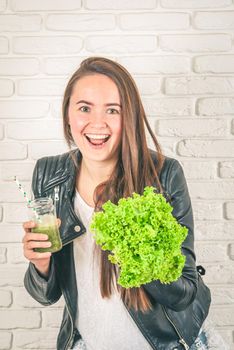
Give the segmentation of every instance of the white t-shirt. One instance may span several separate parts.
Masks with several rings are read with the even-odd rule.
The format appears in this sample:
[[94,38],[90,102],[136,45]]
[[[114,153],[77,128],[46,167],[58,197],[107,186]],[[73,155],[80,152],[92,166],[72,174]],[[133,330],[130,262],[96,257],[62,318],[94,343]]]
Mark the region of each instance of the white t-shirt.
[[99,286],[99,269],[96,257],[93,253],[95,244],[92,235],[89,230],[90,223],[94,209],[87,204],[81,197],[77,191],[76,193],[74,205],[76,213],[80,218],[87,230],[86,233],[74,240],[74,252],[76,275],[78,294],[78,309],[76,325],[79,330],[88,350],[152,350],[152,348],[142,334],[126,309],[120,297],[119,293],[115,293],[109,298],[102,298]]

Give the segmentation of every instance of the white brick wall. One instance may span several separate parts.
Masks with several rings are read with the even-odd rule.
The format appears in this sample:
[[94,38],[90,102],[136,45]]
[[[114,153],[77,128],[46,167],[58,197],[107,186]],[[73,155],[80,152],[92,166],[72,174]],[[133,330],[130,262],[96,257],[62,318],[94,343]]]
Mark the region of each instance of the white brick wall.
[[212,289],[213,301],[210,316],[233,350],[234,346],[234,49],[233,44],[234,0],[42,0],[38,1],[24,0],[0,0],[0,224],[0,350],[45,349],[55,349],[56,336],[62,315],[63,299],[50,308],[44,308],[29,296],[23,286],[23,279],[27,264],[22,252],[21,242],[23,234],[21,223],[27,216],[25,205],[12,180],[14,175],[18,176],[29,192],[32,172],[36,159],[45,155],[62,153],[67,150],[62,134],[61,113],[61,97],[68,78],[84,58],[91,55],[104,55],[120,62],[133,74],[141,92],[149,120],[166,154],[176,158],[182,163],[187,178],[194,209],[197,261],[205,266],[207,272],[205,279]]

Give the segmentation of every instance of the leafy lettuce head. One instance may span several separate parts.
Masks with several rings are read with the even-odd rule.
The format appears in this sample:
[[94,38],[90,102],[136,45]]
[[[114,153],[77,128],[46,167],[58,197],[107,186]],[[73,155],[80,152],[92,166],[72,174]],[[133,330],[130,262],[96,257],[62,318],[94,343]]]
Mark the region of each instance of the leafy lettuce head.
[[117,264],[120,270],[120,274],[117,283],[126,288],[135,287],[139,287],[143,284],[148,283],[154,280],[159,280],[163,283],[169,283],[175,281],[181,276],[185,261],[185,257],[181,252],[181,246],[187,235],[188,231],[186,227],[180,225],[172,214],[172,207],[161,194],[156,194],[154,187],[145,187],[143,195],[133,193],[133,197],[121,198],[116,205],[108,200],[103,206],[103,211],[94,214],[90,227],[94,234],[94,238],[97,244],[101,246],[101,249],[110,251],[108,258],[113,264]]

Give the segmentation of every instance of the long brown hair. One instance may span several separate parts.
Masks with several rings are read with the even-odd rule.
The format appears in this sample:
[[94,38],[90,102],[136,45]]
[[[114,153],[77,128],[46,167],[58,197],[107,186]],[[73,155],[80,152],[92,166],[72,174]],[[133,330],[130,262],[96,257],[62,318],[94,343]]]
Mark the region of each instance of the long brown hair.
[[[146,116],[137,87],[133,79],[127,70],[118,63],[106,58],[100,57],[91,57],[84,60],[77,71],[73,74],[67,85],[64,95],[63,104],[63,116],[64,134],[69,147],[75,144],[70,129],[68,121],[68,110],[70,98],[75,83],[84,76],[95,74],[103,74],[109,77],[116,85],[120,94],[122,123],[122,133],[121,144],[118,161],[108,181],[97,186],[94,194],[95,210],[100,210],[103,203],[109,199],[114,203],[118,202],[119,198],[132,196],[133,191],[142,194],[145,186],[155,185],[160,193],[162,190],[159,179],[159,174],[162,167],[164,158],[161,151],[159,144],[147,120]],[[109,262],[108,257],[108,252],[102,250],[98,248],[100,255],[100,289],[103,297],[110,297],[115,286],[116,286],[124,302],[128,307],[132,307],[137,310],[146,311],[151,307],[150,300],[143,287],[126,289],[116,284],[118,276],[117,267]],[[147,145],[145,127],[146,127],[153,141],[157,154],[157,160],[155,165]]]

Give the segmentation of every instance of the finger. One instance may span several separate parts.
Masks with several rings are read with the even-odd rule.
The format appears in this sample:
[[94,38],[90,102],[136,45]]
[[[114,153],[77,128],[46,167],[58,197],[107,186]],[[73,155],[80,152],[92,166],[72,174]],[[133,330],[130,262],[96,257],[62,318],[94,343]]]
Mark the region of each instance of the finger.
[[32,253],[28,254],[25,254],[24,256],[33,263],[33,262],[37,262],[39,260],[45,259],[49,259],[51,257],[52,253],[50,252],[35,252],[31,250],[30,252]]
[[22,241],[24,243],[30,241],[46,241],[48,240],[48,236],[47,234],[35,233],[33,233],[29,232],[25,234]]
[[52,246],[52,243],[48,241],[44,242],[32,241],[30,241],[25,244],[25,249],[29,250],[33,250],[35,248],[47,248]]
[[36,226],[36,223],[32,221],[28,221],[23,223],[23,227],[26,232],[30,232],[30,230]]

